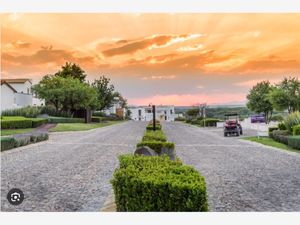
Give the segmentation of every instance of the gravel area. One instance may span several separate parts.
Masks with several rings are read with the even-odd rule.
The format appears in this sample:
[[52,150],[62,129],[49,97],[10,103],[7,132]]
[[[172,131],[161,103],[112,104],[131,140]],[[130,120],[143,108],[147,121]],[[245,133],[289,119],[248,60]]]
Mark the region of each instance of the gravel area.
[[[111,186],[109,182],[112,177],[113,171],[118,165],[117,156],[120,154],[134,152],[136,143],[141,139],[145,129],[146,123],[142,122],[126,122],[119,124],[87,131],[75,132],[51,133],[50,138],[48,141],[30,145],[7,151],[1,153],[1,211],[100,211],[107,197],[111,191]],[[11,188],[19,188],[24,192],[25,198],[22,204],[17,206],[10,205],[5,197]]]
[[[164,123],[163,128],[169,140],[175,142],[177,154],[186,164],[193,165],[206,178],[209,201],[210,211],[300,211],[300,153],[285,151],[238,139],[237,137],[223,137],[222,130],[207,128],[201,128],[178,122],[173,123]],[[245,134],[251,134],[253,131],[245,131]]]

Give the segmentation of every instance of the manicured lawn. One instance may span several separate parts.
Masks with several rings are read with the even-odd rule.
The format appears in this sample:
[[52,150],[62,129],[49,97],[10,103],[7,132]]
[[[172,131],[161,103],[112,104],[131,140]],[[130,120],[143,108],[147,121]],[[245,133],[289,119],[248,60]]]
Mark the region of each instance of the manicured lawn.
[[70,131],[81,131],[93,129],[107,126],[119,123],[124,121],[108,121],[110,122],[96,123],[92,123],[88,124],[84,123],[60,123],[56,125],[56,127],[50,129],[51,132],[55,132]]
[[259,137],[261,138],[255,137],[244,137],[246,138],[242,138],[242,139],[251,141],[259,143],[265,145],[278,148],[286,150],[295,151],[299,152],[299,150],[294,149],[290,147],[289,146],[282,143],[277,142],[272,139],[268,137]]
[[20,134],[30,132],[34,130],[34,128],[27,128],[23,129],[7,129],[1,130],[1,136],[5,136],[9,135]]

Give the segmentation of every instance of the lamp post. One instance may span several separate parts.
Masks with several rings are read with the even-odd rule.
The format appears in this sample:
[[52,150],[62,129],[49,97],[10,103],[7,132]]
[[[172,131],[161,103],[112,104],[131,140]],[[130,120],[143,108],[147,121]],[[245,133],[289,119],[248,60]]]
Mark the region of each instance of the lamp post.
[[157,130],[156,129],[156,112],[155,105],[152,105],[153,120],[153,131]]

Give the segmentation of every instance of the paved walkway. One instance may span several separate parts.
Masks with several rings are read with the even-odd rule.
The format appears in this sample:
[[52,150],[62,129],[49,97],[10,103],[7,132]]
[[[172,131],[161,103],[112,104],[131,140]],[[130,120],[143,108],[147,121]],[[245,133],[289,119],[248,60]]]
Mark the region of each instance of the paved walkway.
[[[218,131],[215,129],[204,129],[176,122],[174,123],[164,123],[163,128],[169,140],[175,142],[177,154],[185,163],[192,165],[202,173],[206,178],[209,199],[210,211],[300,211],[300,153],[297,153],[274,149],[258,144],[240,140],[235,137],[223,137],[222,131]],[[251,132],[245,131],[246,134]]]
[[[136,143],[141,140],[143,134],[145,129],[146,123],[142,122],[127,122],[110,126],[87,131],[77,132],[51,133],[50,138],[48,141],[30,145],[7,151],[1,153],[1,211],[99,211],[103,205],[107,196],[111,190],[110,180],[114,170],[118,164],[117,155],[125,153],[130,153],[134,151]],[[6,199],[6,195],[11,188],[19,188],[25,193],[25,201],[19,206],[11,206]]]

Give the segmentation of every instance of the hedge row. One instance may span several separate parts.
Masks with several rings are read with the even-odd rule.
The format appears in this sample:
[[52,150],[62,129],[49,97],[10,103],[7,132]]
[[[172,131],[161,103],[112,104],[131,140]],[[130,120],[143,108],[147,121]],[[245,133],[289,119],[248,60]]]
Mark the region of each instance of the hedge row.
[[193,118],[195,119],[186,120],[187,123],[190,123],[195,125],[199,125],[203,127],[205,125],[207,127],[215,127],[217,126],[217,122],[221,122],[221,120],[214,118],[208,118],[204,119],[200,118]]
[[151,130],[147,130],[144,135],[142,139],[142,141],[157,141],[166,142],[167,140],[165,134],[160,130],[153,131]]
[[83,123],[85,122],[84,118],[76,118],[60,117],[49,117],[48,120],[49,123]]
[[17,118],[12,117],[8,117],[8,119],[1,119],[1,129],[18,129],[31,128],[35,128],[42,125],[47,123],[48,121],[47,119],[41,118],[34,118],[28,119],[30,118],[15,117]]
[[113,186],[117,208],[117,211],[130,211],[134,212],[155,211],[167,211],[171,212],[180,211],[208,211],[208,207],[205,180],[194,168],[184,165],[178,160],[172,161],[166,156],[161,157],[157,156],[150,157],[142,156],[124,155],[119,157],[120,163],[120,168],[115,171],[114,176],[111,182]]
[[21,135],[14,137],[1,137],[1,151],[3,151],[18,147],[46,140],[49,138],[48,133],[30,133],[32,134]]
[[296,149],[300,150],[300,135],[296,136],[289,136],[288,139],[288,145],[293,148]]
[[173,152],[175,147],[174,143],[169,142],[153,141],[143,141],[139,143],[138,142],[137,147],[139,147],[146,146],[150,148],[156,152],[158,154],[162,154],[162,152],[163,148],[173,150]]
[[[156,130],[161,130],[161,126],[160,121],[156,120],[155,122],[155,126]],[[153,121],[150,121],[147,126],[146,129],[147,130],[153,130]]]
[[288,143],[288,136],[289,134],[287,130],[274,130],[272,133],[271,137],[276,141],[287,145]]

